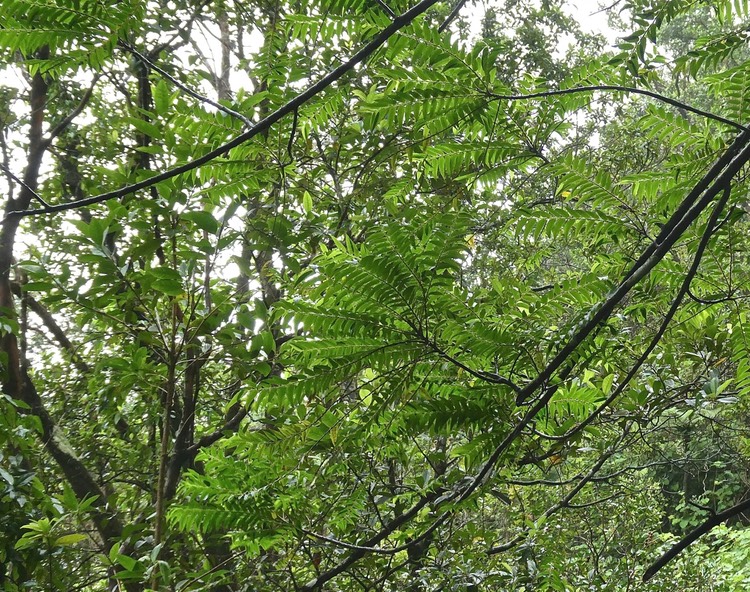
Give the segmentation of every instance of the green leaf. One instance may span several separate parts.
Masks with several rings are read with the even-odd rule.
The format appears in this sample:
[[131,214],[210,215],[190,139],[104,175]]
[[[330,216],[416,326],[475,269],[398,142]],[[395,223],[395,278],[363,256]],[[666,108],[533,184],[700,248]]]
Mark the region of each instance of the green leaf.
[[79,533],[74,533],[72,534],[64,535],[57,538],[54,545],[63,546],[69,546],[88,539],[87,535]]
[[115,556],[116,562],[130,572],[135,572],[138,565],[138,561],[126,555],[118,553]]
[[303,198],[302,202],[303,208],[306,214],[311,214],[313,210],[313,204],[312,197],[309,192],[305,191],[303,194]]
[[219,223],[210,212],[204,211],[194,211],[190,212],[185,212],[181,214],[182,218],[191,222],[209,234],[215,235],[218,231],[220,227]]
[[158,279],[151,284],[152,288],[160,292],[170,296],[179,296],[186,293],[181,281],[166,279]]
[[153,92],[154,107],[157,114],[161,116],[165,116],[169,110],[171,102],[171,94],[170,89],[165,80],[160,79],[154,87]]
[[161,139],[161,131],[159,127],[140,118],[134,117],[127,117],[128,120],[135,128],[146,136],[152,139]]

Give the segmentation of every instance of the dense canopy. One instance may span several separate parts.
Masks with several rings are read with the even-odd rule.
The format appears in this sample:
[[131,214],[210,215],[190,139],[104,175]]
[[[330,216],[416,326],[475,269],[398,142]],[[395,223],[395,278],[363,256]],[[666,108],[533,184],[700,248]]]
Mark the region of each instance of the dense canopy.
[[620,0],[604,6],[614,44],[575,21],[598,9],[560,0],[167,0],[0,0],[0,189],[4,209],[0,233],[0,591],[211,591],[748,590],[750,585],[750,319],[750,187],[750,8],[745,0]]

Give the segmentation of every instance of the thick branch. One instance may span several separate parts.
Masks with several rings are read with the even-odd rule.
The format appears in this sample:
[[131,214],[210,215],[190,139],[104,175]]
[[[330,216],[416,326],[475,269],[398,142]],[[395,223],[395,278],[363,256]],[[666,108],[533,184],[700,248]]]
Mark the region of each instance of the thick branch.
[[225,422],[223,426],[216,430],[199,438],[200,439],[185,450],[186,455],[194,456],[203,448],[211,445],[223,437],[228,432],[235,432],[243,419],[247,416],[248,412],[247,408],[241,407],[232,417]]
[[19,398],[30,407],[30,412],[39,418],[42,428],[41,437],[46,449],[60,467],[66,479],[79,500],[96,498],[91,507],[91,516],[98,531],[108,548],[112,542],[121,538],[123,526],[116,514],[108,507],[105,494],[72,448],[60,429],[52,419],[45,407],[25,368],[21,369],[23,382]]
[[187,364],[183,392],[183,402],[182,419],[175,438],[173,450],[169,459],[166,476],[164,495],[165,499],[169,500],[175,495],[183,467],[189,462],[193,460],[194,456],[188,453],[189,447],[193,444],[195,424],[195,411],[199,388],[200,372],[207,358],[197,355],[200,345],[196,340],[187,345],[186,350]]
[[722,512],[709,517],[706,521],[680,540],[665,553],[647,569],[643,576],[643,581],[647,582],[670,561],[699,538],[720,524],[750,509],[750,498]]
[[[517,398],[517,404],[522,404],[541,387],[587,337],[596,326],[607,318],[630,291],[666,254],[692,223],[703,211],[719,192],[728,186],[733,178],[750,159],[750,131],[744,131],[729,149],[686,197],[659,234],[627,273],[624,280],[616,287],[599,307],[588,314],[584,321],[567,343],[539,374],[536,379],[524,387]],[[739,143],[742,149],[735,157],[726,162]]]

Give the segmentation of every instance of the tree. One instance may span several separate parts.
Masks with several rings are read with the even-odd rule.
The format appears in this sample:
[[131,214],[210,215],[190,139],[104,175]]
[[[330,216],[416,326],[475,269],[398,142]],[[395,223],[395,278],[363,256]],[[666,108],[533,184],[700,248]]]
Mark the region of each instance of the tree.
[[[2,477],[4,589],[240,590],[245,589],[619,589],[654,571],[690,541],[713,530],[717,552],[702,543],[651,589],[673,588],[675,576],[699,589],[712,577],[742,587],[742,559],[727,550],[745,531],[714,527],[745,512],[748,370],[745,325],[745,166],[750,154],[745,118],[747,5],[742,2],[621,2],[631,32],[613,54],[576,28],[563,2],[498,2],[485,11],[479,38],[471,37],[467,4],[344,1],[187,3],[5,0],[0,33],[7,84],[2,88],[3,166],[8,196],[0,238],[3,389]],[[675,22],[695,22],[696,9],[716,20],[698,40],[675,36]],[[572,29],[579,44],[560,56],[557,34]],[[659,55],[662,41],[676,54]]]

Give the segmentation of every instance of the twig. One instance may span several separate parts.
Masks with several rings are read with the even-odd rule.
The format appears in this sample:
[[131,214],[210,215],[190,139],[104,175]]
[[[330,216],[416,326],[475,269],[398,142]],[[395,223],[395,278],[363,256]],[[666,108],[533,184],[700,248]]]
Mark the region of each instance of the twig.
[[242,121],[246,127],[251,128],[254,124],[249,118],[238,112],[193,90],[179,81],[144,55],[139,52],[130,44],[121,40],[118,45],[132,54],[146,65],[150,69],[154,70],[164,78],[190,96],[200,101],[210,105],[223,112]]
[[403,524],[408,522],[416,516],[426,506],[438,497],[437,493],[432,493],[425,496],[418,502],[408,510],[395,518],[379,531],[356,549],[338,564],[302,586],[300,590],[307,591],[319,589],[327,582],[347,570],[351,565],[370,552],[370,549],[383,540]]
[[[555,513],[564,508],[569,506],[572,500],[596,475],[608,460],[618,451],[618,447],[629,434],[630,426],[627,425],[615,443],[602,454],[597,461],[580,481],[561,499],[543,513],[542,518],[548,518]],[[508,550],[517,544],[523,536],[519,535],[507,543],[490,548],[487,552],[488,556]]]
[[292,128],[289,137],[287,145],[287,153],[289,160],[288,162],[282,165],[283,168],[294,162],[294,158],[292,152],[296,133],[298,122],[298,109],[294,109],[293,116]]
[[466,4],[467,0],[458,0],[458,1],[449,15],[441,25],[439,26],[438,31],[441,32],[445,31],[447,28],[456,17],[465,4]]
[[241,556],[245,551],[237,551],[231,555],[194,578],[186,582],[179,587],[180,590],[186,590],[194,584],[200,581],[207,576],[215,572],[233,560]]
[[591,86],[584,86],[525,94],[502,94],[488,93],[488,96],[498,100],[516,101],[576,94],[584,92],[609,91],[643,95],[657,100],[672,106],[733,127],[741,131],[746,131],[750,128],[737,122],[698,108],[652,91],[633,87],[614,85],[593,85]]
[[6,175],[21,186],[26,190],[45,207],[50,207],[50,205],[31,187],[24,181],[15,175],[10,169],[10,168],[3,163],[0,167]]
[[91,84],[75,108],[61,121],[52,129],[44,140],[42,140],[42,144],[45,149],[50,145],[52,141],[62,133],[82,111],[88,103],[92,95],[96,84],[102,75],[97,73],[93,78]]
[[390,7],[382,0],[375,0],[378,5],[393,19],[397,16],[396,15]]

